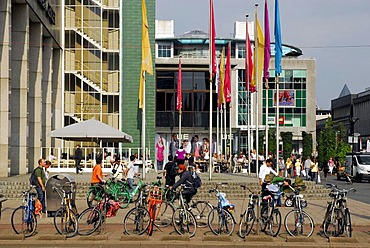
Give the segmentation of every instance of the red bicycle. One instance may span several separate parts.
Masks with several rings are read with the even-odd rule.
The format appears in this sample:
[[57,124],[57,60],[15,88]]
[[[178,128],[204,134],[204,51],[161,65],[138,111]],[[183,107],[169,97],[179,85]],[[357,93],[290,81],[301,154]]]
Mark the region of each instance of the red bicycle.
[[161,188],[157,186],[153,186],[149,191],[148,196],[148,210],[150,218],[150,222],[148,228],[148,235],[151,236],[153,231],[153,228],[155,220],[157,220],[158,216],[159,216],[162,203],[162,192]]

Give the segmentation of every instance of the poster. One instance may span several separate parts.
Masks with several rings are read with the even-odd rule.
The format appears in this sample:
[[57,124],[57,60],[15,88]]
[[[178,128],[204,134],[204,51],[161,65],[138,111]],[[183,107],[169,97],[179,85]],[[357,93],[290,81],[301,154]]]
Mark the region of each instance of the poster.
[[[279,90],[279,107],[295,107],[295,91],[293,90]],[[276,106],[276,89],[274,92],[274,106]]]

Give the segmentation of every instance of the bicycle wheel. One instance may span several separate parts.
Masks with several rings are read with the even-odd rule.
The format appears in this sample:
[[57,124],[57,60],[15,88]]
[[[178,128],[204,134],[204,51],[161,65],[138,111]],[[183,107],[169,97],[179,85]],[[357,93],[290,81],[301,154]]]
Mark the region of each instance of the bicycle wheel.
[[205,201],[195,201],[191,206],[191,211],[196,219],[197,223],[197,227],[201,228],[209,226],[208,225],[208,216],[210,212],[211,212],[213,208],[212,205]]
[[268,219],[268,211],[269,209],[267,204],[261,206],[260,214],[260,218],[259,222],[260,226],[260,230],[264,232],[266,230]]
[[64,208],[59,208],[56,212],[54,216],[54,225],[58,233],[62,235],[66,235],[67,238],[73,237],[77,234],[78,230],[78,223],[77,218],[74,212],[70,210],[68,211]]
[[172,217],[175,210],[174,211],[174,206],[170,203],[165,202],[161,204],[159,211],[159,213],[154,223],[155,225],[156,226],[160,228],[162,227],[166,227],[172,224]]
[[272,214],[269,218],[268,225],[269,230],[269,234],[274,237],[276,237],[279,233],[281,226],[281,214],[279,210],[275,208]]
[[91,208],[97,206],[100,201],[102,200],[102,195],[103,193],[97,188],[93,189],[91,189],[87,194],[87,204],[89,208]]
[[230,235],[233,233],[235,225],[233,217],[230,212],[224,209],[220,208],[214,208],[210,213],[208,217],[208,224],[210,228],[211,231],[216,235]]
[[12,227],[16,234],[22,234],[26,237],[30,237],[31,236],[36,232],[37,226],[37,220],[34,212],[32,211],[27,211],[25,207],[24,206],[20,206],[14,210],[11,216],[11,223]]
[[100,226],[102,221],[102,215],[100,211],[98,209],[94,208],[87,208],[79,215],[78,220],[78,233],[83,236],[86,236],[91,234],[97,230]]
[[179,208],[181,209],[176,209],[173,215],[172,222],[174,226],[175,231],[180,235],[189,234],[191,238],[195,235],[197,226],[196,220],[193,214],[189,211],[185,209]]
[[140,235],[144,233],[147,230],[150,223],[150,215],[147,209],[139,207],[140,208],[134,208],[129,211],[126,215],[124,219],[124,233],[128,234],[129,235]]
[[284,220],[284,224],[285,228],[289,235],[294,236],[304,236],[309,237],[313,234],[314,230],[314,222],[312,218],[305,212],[304,211],[300,212],[299,210],[291,210],[286,216]]
[[323,232],[324,234],[327,238],[332,237],[337,237],[341,232],[342,234],[343,226],[343,222],[344,218],[343,213],[342,211],[338,209],[334,209],[334,211],[332,210],[329,212],[328,213],[325,220],[324,221],[323,228]]
[[238,233],[239,237],[244,238],[248,235],[249,235],[253,227],[256,217],[253,209],[252,208],[248,208],[243,214],[241,217],[240,226],[239,224],[239,229]]
[[352,237],[352,229],[351,218],[350,214],[349,209],[345,209],[344,217],[345,221],[345,225],[344,229],[345,227],[346,236],[348,237]]

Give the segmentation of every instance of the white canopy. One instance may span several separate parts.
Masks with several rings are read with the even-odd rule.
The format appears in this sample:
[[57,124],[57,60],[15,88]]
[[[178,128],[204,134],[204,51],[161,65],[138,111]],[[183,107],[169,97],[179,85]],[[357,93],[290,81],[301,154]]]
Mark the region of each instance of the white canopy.
[[91,120],[84,121],[67,126],[63,128],[51,131],[51,137],[63,139],[67,140],[80,141],[89,141],[120,142],[133,142],[133,137],[125,133],[102,122],[98,121],[94,119],[89,119]]

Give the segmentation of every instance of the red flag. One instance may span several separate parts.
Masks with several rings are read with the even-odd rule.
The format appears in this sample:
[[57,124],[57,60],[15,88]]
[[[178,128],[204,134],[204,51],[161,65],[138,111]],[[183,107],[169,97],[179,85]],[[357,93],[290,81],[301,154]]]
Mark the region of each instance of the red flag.
[[178,76],[177,93],[177,98],[176,109],[179,111],[181,111],[182,107],[182,79],[181,62],[181,58],[179,58]]
[[216,76],[217,66],[216,49],[215,45],[216,33],[215,28],[214,15],[213,0],[210,0],[210,38],[209,36],[210,43],[211,55],[212,73],[212,77]]
[[228,48],[226,62],[225,76],[224,83],[224,97],[226,102],[231,102],[231,64],[231,44],[229,41],[228,46]]
[[246,87],[248,90],[248,83],[249,85],[249,91],[253,93],[254,92],[256,91],[255,85],[252,84],[252,76],[253,68],[252,51],[251,44],[249,36],[248,27],[248,22],[246,22],[246,46],[245,65],[245,77]]

